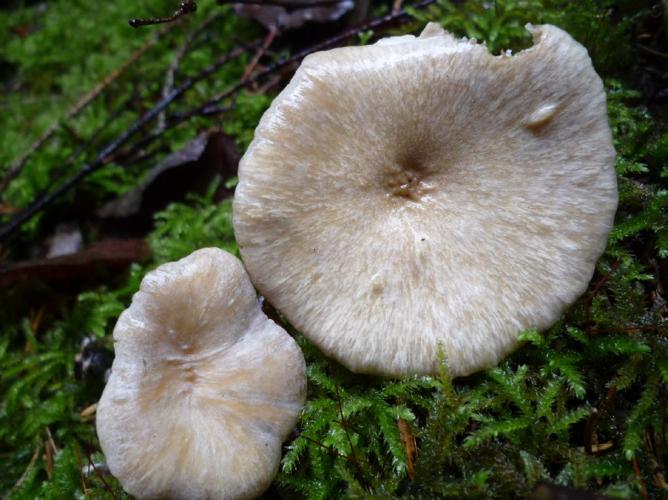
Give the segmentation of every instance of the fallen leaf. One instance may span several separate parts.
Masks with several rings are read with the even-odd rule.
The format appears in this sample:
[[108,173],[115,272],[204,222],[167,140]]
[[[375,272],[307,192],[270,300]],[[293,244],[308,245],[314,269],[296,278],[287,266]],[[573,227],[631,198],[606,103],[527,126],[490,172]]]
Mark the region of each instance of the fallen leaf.
[[415,463],[417,456],[417,448],[416,441],[409,422],[400,418],[398,421],[401,441],[403,442],[405,448],[407,460],[407,471],[410,479],[413,480],[415,477]]
[[[254,19],[270,30],[277,28],[282,31],[299,28],[308,22],[326,23],[338,20],[354,7],[354,2],[350,0],[333,1],[331,5],[323,5],[322,0],[295,0],[294,7],[286,6],[254,4],[234,4],[234,9],[237,14]],[[305,6],[310,3],[317,4],[312,7]]]

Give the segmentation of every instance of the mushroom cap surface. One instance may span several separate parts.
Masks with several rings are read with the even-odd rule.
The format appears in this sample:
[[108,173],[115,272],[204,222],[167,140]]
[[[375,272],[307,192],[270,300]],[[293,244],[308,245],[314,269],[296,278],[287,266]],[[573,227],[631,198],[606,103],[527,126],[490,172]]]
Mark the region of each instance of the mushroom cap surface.
[[146,275],[129,308],[122,313],[114,330],[115,357],[110,378],[97,408],[97,433],[110,470],[127,492],[141,498],[246,498],[258,496],[270,485],[279,465],[282,442],[294,427],[304,402],[306,391],[305,362],[299,346],[286,332],[263,314],[254,290],[240,261],[222,250],[207,247],[178,261],[165,264]]
[[476,42],[456,38],[430,23],[421,35],[386,38],[371,46],[340,48],[307,56],[291,81],[262,118],[249,149],[241,161],[234,205],[234,226],[242,257],[255,286],[289,321],[324,352],[355,372],[395,376],[437,373],[441,348],[452,376],[465,375],[493,365],[518,346],[518,332],[529,328],[543,329],[556,322],[567,306],[585,291],[613,223],[617,202],[613,143],[607,117],[604,88],[584,47],[554,25],[529,26],[535,45],[515,55],[494,56]]

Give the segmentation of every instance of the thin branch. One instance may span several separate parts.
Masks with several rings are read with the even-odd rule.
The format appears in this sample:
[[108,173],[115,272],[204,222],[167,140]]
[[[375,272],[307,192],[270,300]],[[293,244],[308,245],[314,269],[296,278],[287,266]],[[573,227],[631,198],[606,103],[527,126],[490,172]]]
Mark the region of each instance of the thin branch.
[[134,18],[129,20],[129,25],[134,28],[151,25],[167,23],[171,23],[188,14],[193,13],[197,10],[197,3],[193,0],[183,0],[179,7],[171,16],[158,18]]
[[82,463],[79,445],[78,442],[75,442],[75,449],[80,478],[83,493],[87,498],[88,494],[88,489],[83,472],[82,467]]
[[[161,97],[165,98],[174,88],[175,75],[183,59],[186,55],[199,35],[214,21],[219,17],[217,16],[209,16],[192,31],[186,35],[185,39],[177,51],[165,74],[165,78]],[[164,129],[166,125],[166,118],[164,110],[159,116],[156,128],[159,131]]]
[[127,112],[127,108],[137,97],[136,93],[133,93],[133,95],[124,100],[120,106],[111,114],[107,118],[104,123],[94,130],[90,136],[86,139],[85,143],[79,145],[76,150],[71,153],[62,166],[53,169],[52,178],[57,179],[66,173],[68,167],[76,162],[79,157],[88,149],[93,146],[95,141],[100,137],[102,133],[124,113]]
[[247,80],[250,76],[259,62],[261,58],[265,53],[278,34],[278,28],[274,25],[272,25],[261,46],[257,49],[256,53],[253,58],[249,63],[246,68],[241,78],[241,82]]
[[657,50],[647,46],[640,44],[636,44],[637,47],[646,52],[653,55],[660,57],[664,59],[668,59],[668,54]]

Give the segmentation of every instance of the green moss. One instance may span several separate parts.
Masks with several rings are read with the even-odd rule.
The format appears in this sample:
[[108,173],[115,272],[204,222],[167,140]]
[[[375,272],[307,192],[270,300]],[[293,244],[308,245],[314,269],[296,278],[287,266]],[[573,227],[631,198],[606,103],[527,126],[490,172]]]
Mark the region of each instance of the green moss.
[[[565,28],[587,46],[606,84],[610,118],[616,147],[620,205],[614,229],[589,291],[547,333],[523,332],[524,347],[491,371],[452,381],[446,375],[390,380],[354,375],[325,357],[295,331],[308,362],[309,397],[301,419],[286,448],[274,492],[286,497],[337,498],[342,496],[415,497],[527,497],[543,481],[594,491],[617,498],[662,497],[667,453],[665,431],[668,348],[662,281],[668,249],[667,181],[668,135],[664,122],[647,107],[628,70],[634,45],[630,34],[648,20],[650,2],[524,0],[454,3],[440,0],[426,12],[415,12],[415,30],[426,20],[436,20],[455,33],[486,40],[492,50],[519,49],[531,43],[522,27],[526,22],[553,22]],[[0,298],[0,451],[3,466],[0,488],[12,498],[124,497],[114,478],[80,473],[88,463],[102,460],[93,427],[79,412],[99,398],[100,388],[74,381],[73,359],[82,338],[91,334],[109,344],[113,324],[149,269],[205,246],[218,246],[237,253],[231,225],[231,202],[212,203],[215,184],[208,195],[172,205],[156,216],[156,227],[148,238],[155,254],[151,260],[93,290],[72,294],[46,287],[6,289]],[[136,32],[125,28],[126,17],[170,11],[170,1],[148,5],[120,0],[91,8],[89,4],[51,2],[45,15],[34,8],[0,13],[0,26],[9,28],[49,20],[49,28],[18,41],[9,29],[0,30],[0,58],[13,61],[26,92],[7,97],[1,128],[9,132],[0,139],[0,164],[16,158],[45,126],[61,118],[67,107],[155,32]],[[128,112],[103,133],[102,143],[120,131],[161,92],[164,71],[184,35],[177,29],[177,37],[160,40],[141,67],[133,68],[106,96],[76,119],[77,130],[88,137],[135,88],[139,91]],[[51,181],[77,143],[64,133],[32,159],[7,194],[11,202],[22,206]],[[230,46],[232,37],[256,29],[232,16],[224,16],[215,24],[221,39],[199,44],[183,63],[183,74],[193,74]],[[224,129],[246,148],[259,118],[273,96],[243,94],[223,121]],[[131,188],[149,163],[128,168],[112,163],[85,184],[98,201]],[[198,88],[182,103],[185,110],[237,81],[246,59],[225,68],[216,80]],[[174,150],[213,122],[200,118],[170,132],[161,144]],[[71,24],[83,32],[78,46],[58,37]],[[215,9],[202,1],[199,14],[183,24],[185,32]],[[21,233],[25,242],[44,230],[39,219]],[[415,437],[418,456],[411,456],[405,442]],[[49,432],[58,449],[48,461]],[[48,305],[41,321],[36,321],[41,305]],[[84,157],[64,171],[75,170]]]

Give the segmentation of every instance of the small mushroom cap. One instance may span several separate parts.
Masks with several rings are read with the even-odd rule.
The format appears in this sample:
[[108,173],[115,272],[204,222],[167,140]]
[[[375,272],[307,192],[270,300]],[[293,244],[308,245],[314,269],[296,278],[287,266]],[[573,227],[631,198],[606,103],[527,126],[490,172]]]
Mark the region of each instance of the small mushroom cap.
[[494,364],[518,345],[518,332],[531,328],[544,329],[556,321],[567,306],[585,291],[611,228],[617,204],[613,141],[607,119],[604,87],[583,47],[555,26],[527,26],[534,36],[534,46],[515,55],[492,56],[483,45],[455,38],[433,23],[419,36],[390,37],[370,46],[341,48],[309,55],[261,120],[254,139],[240,165],[234,205],[234,227],[244,262],[254,284],[307,338],[355,372],[390,375],[435,373],[441,347],[452,375],[465,375]]
[[282,329],[263,314],[252,286],[239,260],[222,250],[207,247],[176,262],[165,264],[146,275],[130,306],[120,317],[114,331],[116,357],[112,367],[112,373],[97,408],[97,433],[110,470],[128,493],[143,498],[246,498],[258,496],[269,486],[278,468],[282,443],[294,426],[305,400],[306,386],[304,358],[295,341]]

